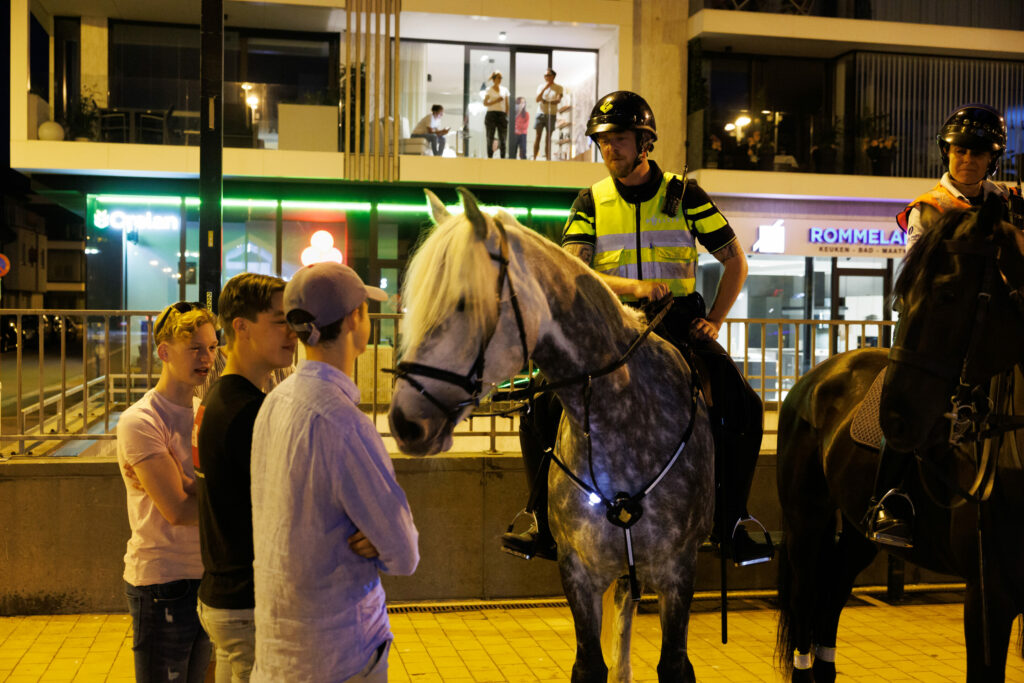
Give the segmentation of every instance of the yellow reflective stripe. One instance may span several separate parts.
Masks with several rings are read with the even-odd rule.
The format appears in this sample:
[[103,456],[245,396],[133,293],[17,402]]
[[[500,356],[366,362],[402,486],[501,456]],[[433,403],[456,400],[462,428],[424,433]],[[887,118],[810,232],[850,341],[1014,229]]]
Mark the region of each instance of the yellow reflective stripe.
[[727,221],[721,213],[718,212],[705,218],[695,221],[695,226],[698,232],[705,233],[710,233],[727,225]]
[[[664,247],[656,246],[652,248],[641,248],[640,256],[644,264],[657,264],[661,263],[685,266],[695,263],[698,257],[697,249],[692,247]],[[635,249],[617,249],[595,253],[593,260],[593,267],[598,270],[620,265],[631,265],[637,263],[637,253]]]
[[564,231],[564,236],[575,235],[583,235],[594,236],[596,232],[594,224],[594,219],[582,213],[576,212],[571,217]]
[[[645,281],[654,282],[661,282],[668,286],[673,297],[680,297],[687,296],[695,291],[696,282],[695,278],[679,279],[667,279],[645,278]],[[635,302],[636,298],[629,295],[622,295],[620,300],[631,302]]]
[[644,261],[663,263],[682,263],[696,262],[699,257],[698,250],[694,247],[674,247],[656,246],[652,249],[643,249],[641,254]]
[[687,208],[685,212],[689,215],[695,215],[703,212],[708,210],[712,208],[712,204],[709,202],[705,204],[695,208]]

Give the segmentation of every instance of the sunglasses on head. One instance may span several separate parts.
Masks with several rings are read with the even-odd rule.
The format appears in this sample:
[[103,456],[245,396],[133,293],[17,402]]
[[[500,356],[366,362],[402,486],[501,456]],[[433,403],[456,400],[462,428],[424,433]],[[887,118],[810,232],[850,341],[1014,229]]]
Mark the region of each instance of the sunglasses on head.
[[165,309],[156,320],[154,324],[154,339],[159,335],[170,317],[171,312],[175,311],[179,314],[184,314],[203,307],[199,302],[190,302],[178,301]]

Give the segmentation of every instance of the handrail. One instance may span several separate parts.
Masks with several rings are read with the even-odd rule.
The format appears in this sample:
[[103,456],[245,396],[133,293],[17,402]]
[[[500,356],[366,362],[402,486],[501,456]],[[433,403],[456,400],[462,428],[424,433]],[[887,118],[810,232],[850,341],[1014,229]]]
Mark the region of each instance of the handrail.
[[[96,441],[113,439],[112,422],[140,393],[154,387],[160,371],[153,355],[152,323],[160,311],[125,310],[2,309],[0,315],[15,317],[16,346],[0,356],[0,456],[48,453],[67,441]],[[803,374],[833,353],[863,346],[884,346],[895,323],[891,321],[754,318],[731,318],[723,325],[719,338],[770,412],[777,409],[788,390]],[[381,370],[395,364],[396,341],[401,335],[402,315],[393,313],[371,314],[373,346],[357,360],[355,378],[364,400],[363,408],[384,437],[390,437],[386,419],[393,383]],[[456,439],[483,438],[488,452],[497,452],[500,439],[519,435],[515,417],[504,423],[492,413],[471,418],[455,432]],[[28,344],[24,338],[26,317],[37,317],[37,338]],[[68,349],[73,334],[75,344],[82,343],[81,356]],[[496,412],[496,404],[484,404],[480,413]],[[772,424],[766,424],[765,435],[777,433]],[[59,318],[56,328],[43,329],[54,318]],[[68,318],[82,325],[76,330],[65,322]],[[101,434],[88,432],[102,424]],[[45,433],[56,422],[55,431]],[[15,391],[2,391],[13,385]]]

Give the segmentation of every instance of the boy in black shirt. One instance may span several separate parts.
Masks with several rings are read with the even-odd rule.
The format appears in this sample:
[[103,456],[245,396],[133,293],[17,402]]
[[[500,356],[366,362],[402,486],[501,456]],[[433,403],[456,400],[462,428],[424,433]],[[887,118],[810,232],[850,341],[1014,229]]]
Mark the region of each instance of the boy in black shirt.
[[193,433],[193,455],[197,476],[200,541],[204,572],[199,591],[199,617],[216,648],[217,681],[248,681],[253,664],[255,632],[254,627],[253,540],[250,492],[250,457],[253,425],[265,395],[260,388],[273,370],[292,365],[297,341],[296,335],[286,323],[282,300],[285,281],[275,277],[245,272],[230,279],[218,299],[219,320],[227,341],[226,365],[221,376],[210,389],[196,415]]

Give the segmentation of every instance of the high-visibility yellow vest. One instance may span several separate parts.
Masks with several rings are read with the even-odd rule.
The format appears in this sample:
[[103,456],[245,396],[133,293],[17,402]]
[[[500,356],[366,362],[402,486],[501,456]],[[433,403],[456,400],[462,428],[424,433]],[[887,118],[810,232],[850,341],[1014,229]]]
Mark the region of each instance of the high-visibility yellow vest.
[[[717,210],[696,220],[696,216],[708,213],[713,204],[686,209],[684,202],[676,216],[668,216],[662,211],[669,181],[680,176],[665,172],[658,192],[653,198],[638,205],[626,202],[618,192],[611,176],[602,180],[591,187],[595,208],[596,243],[592,266],[596,271],[625,278],[660,281],[666,283],[674,297],[687,296],[695,291],[698,254],[694,232],[710,233],[726,225],[725,219]],[[633,300],[632,296],[622,296],[623,300]]]

